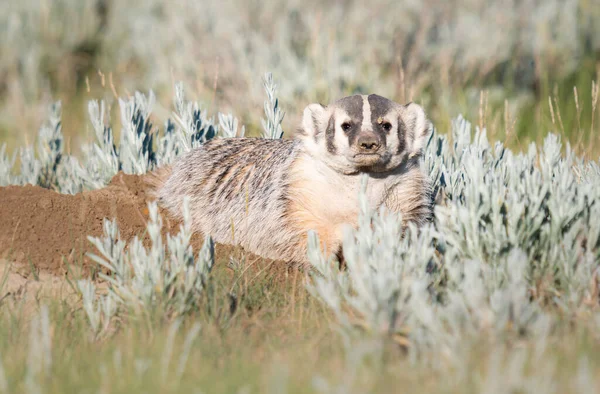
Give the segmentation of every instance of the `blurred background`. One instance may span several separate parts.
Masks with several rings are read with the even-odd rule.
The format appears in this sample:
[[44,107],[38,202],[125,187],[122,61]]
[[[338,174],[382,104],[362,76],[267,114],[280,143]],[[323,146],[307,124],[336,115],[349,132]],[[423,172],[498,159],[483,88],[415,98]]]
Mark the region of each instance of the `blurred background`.
[[528,141],[540,141],[550,130],[561,134],[583,153],[596,155],[600,152],[596,82],[600,71],[600,6],[597,0],[407,0],[333,1],[299,0],[281,1],[247,0],[0,0],[0,142],[7,142],[9,152],[33,139],[46,116],[49,103],[61,99],[63,110],[63,131],[68,139],[67,149],[75,153],[80,142],[91,139],[91,127],[87,118],[87,101],[104,98],[111,106],[113,125],[119,121],[117,98],[151,90],[158,96],[153,115],[160,123],[171,114],[175,82],[183,81],[188,98],[199,100],[210,113],[231,112],[245,125],[249,135],[259,130],[265,96],[261,80],[265,72],[272,72],[279,87],[278,96],[286,115],[282,126],[287,135],[295,129],[305,104],[317,101],[325,103],[351,93],[377,93],[403,103],[414,100],[424,106],[439,132],[446,132],[452,119],[461,113],[479,127],[486,127],[491,139],[502,140],[512,147],[526,149]]

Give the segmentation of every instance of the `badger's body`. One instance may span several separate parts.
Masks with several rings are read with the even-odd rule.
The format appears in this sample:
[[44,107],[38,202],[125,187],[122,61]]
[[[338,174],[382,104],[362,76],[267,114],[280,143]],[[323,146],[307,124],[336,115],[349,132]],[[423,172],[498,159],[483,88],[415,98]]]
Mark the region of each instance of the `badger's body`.
[[[390,210],[402,213],[402,219],[419,223],[426,221],[430,213],[429,184],[419,165],[421,147],[430,127],[421,108],[413,104],[405,107],[377,95],[345,97],[327,108],[314,103],[306,108],[302,127],[296,138],[279,140],[252,138],[213,139],[183,156],[173,166],[167,178],[158,190],[160,204],[176,216],[181,217],[184,196],[189,196],[193,229],[212,236],[217,243],[239,245],[263,257],[303,264],[306,260],[308,230],[316,230],[326,252],[337,254],[340,250],[344,226],[356,226],[358,214],[358,197],[362,173],[368,175],[367,193],[371,206],[375,208],[385,204]],[[385,123],[379,130],[373,130]]]

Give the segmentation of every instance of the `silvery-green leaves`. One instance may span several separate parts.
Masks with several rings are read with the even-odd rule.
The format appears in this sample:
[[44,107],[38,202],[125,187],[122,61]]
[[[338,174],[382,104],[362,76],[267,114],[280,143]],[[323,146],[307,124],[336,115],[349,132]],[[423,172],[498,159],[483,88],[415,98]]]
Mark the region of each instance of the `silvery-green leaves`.
[[150,314],[159,311],[167,316],[175,316],[184,315],[199,308],[210,280],[210,273],[214,263],[214,244],[210,237],[205,237],[204,246],[195,254],[190,243],[192,233],[188,200],[184,205],[184,222],[176,235],[166,235],[166,246],[161,233],[162,221],[155,203],[149,204],[149,221],[147,227],[149,246],[144,246],[142,239],[135,237],[128,245],[121,240],[116,222],[104,220],[104,237],[88,237],[98,252],[89,254],[90,258],[98,264],[103,272],[98,275],[109,284],[107,295],[98,295],[92,282],[84,280],[78,282],[78,286],[83,298],[83,304],[93,332],[99,334],[108,329],[111,317],[120,312]]
[[41,164],[38,183],[42,186],[48,188],[54,187],[58,184],[57,173],[57,169],[61,162],[63,154],[63,138],[61,130],[61,102],[56,102],[50,107],[49,112],[48,123],[40,128],[38,136],[38,144],[37,151],[39,160]]
[[588,305],[598,305],[597,287],[600,270],[600,209],[596,202],[600,200],[600,182],[597,162],[582,162],[567,145],[564,155],[558,136],[549,134],[541,147],[531,144],[525,153],[515,154],[498,143],[490,145],[483,130],[471,131],[471,125],[460,116],[452,125],[452,139],[435,133],[429,141],[423,165],[430,174],[437,192],[434,221],[420,229],[401,226],[401,218],[385,211],[371,212],[361,193],[359,228],[347,232],[343,246],[347,270],[341,271],[331,262],[324,260],[315,234],[310,237],[309,257],[316,270],[308,289],[333,311],[342,327],[349,329],[358,326],[372,334],[389,336],[408,346],[413,356],[428,354],[457,354],[464,341],[484,333],[545,336],[558,318],[542,307],[551,305],[567,314],[575,314]]
[[166,120],[163,130],[153,124],[152,113],[156,98],[151,90],[147,96],[137,91],[133,96],[119,100],[121,132],[119,143],[115,139],[110,118],[110,107],[106,102],[93,100],[88,103],[88,114],[94,142],[81,145],[82,154],[80,159],[64,151],[64,139],[61,127],[61,105],[59,101],[49,107],[47,122],[40,128],[35,148],[30,145],[18,149],[19,170],[15,171],[14,165],[18,154],[9,155],[4,145],[0,146],[0,185],[19,184],[31,184],[53,189],[62,193],[73,194],[84,190],[97,189],[105,186],[119,170],[129,174],[143,174],[160,166],[172,163],[180,155],[218,135],[225,137],[243,136],[245,132],[244,125],[239,128],[237,119],[231,115],[218,114],[222,133],[213,119],[209,119],[199,103],[186,101],[182,84],[176,84],[173,119]]
[[196,102],[189,102],[185,100],[184,93],[183,84],[179,83],[176,86],[176,92],[174,101],[176,110],[173,115],[176,122],[179,127],[176,133],[178,137],[179,144],[183,150],[187,151],[214,137],[218,131],[212,119],[208,119],[206,112],[202,111],[200,103]]
[[0,182],[7,184],[28,184],[39,185],[48,188],[58,189],[60,181],[57,176],[57,170],[61,166],[63,158],[63,137],[61,127],[61,103],[57,102],[48,107],[48,119],[46,123],[40,127],[37,138],[37,142],[35,150],[31,145],[20,148],[19,152],[20,170],[18,174],[14,176],[12,175],[12,168],[14,164],[14,157],[10,160],[6,153],[5,148],[0,150]]
[[266,118],[261,120],[263,128],[263,137],[266,138],[277,139],[282,138],[283,132],[281,125],[285,114],[280,107],[278,98],[276,97],[277,85],[275,82],[271,73],[266,73],[263,80],[263,83],[267,98],[264,103],[264,110]]
[[125,173],[132,174],[143,174],[153,168],[156,163],[156,155],[153,142],[155,134],[154,130],[149,118],[155,102],[155,96],[151,90],[147,97],[137,91],[134,96],[127,99],[119,99],[119,104],[121,116],[121,130],[120,155],[121,167]]
[[9,156],[6,151],[6,144],[2,144],[0,147],[0,186],[6,186],[12,183],[13,178],[11,174],[11,170],[14,165],[16,155]]
[[224,115],[226,114],[219,113],[219,119],[220,133],[222,137],[226,138],[241,137],[245,137],[245,126],[242,126],[238,132],[238,119],[231,114]]

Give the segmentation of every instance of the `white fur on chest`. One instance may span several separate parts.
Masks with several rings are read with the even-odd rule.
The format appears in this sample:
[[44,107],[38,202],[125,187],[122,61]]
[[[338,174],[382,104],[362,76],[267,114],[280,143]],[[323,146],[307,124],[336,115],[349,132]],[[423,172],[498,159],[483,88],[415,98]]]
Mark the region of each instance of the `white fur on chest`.
[[[344,224],[356,224],[359,210],[358,198],[361,186],[361,176],[357,174],[353,175],[342,174],[323,163],[306,154],[297,159],[292,172],[293,176],[292,187],[300,187],[304,190],[294,190],[291,194],[303,198],[302,204],[315,218],[328,222],[332,227]],[[379,178],[369,177],[367,184],[367,197],[371,208],[378,208],[383,202],[389,189],[399,182],[400,176],[389,175],[389,177]]]

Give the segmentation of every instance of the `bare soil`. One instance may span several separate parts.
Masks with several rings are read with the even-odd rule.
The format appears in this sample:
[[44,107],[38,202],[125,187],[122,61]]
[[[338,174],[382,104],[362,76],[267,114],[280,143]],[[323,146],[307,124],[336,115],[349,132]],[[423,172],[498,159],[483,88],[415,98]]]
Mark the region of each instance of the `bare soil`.
[[[111,181],[107,187],[74,195],[61,194],[38,186],[16,186],[0,187],[0,257],[10,262],[23,277],[39,276],[40,271],[55,276],[62,276],[75,269],[82,273],[89,273],[96,265],[86,256],[86,252],[95,252],[94,247],[86,237],[103,235],[103,218],[117,218],[121,239],[129,241],[136,235],[147,240],[144,235],[148,219],[149,185],[147,176],[127,175],[119,172]],[[164,233],[178,231],[179,223],[169,218],[166,212],[161,211]],[[194,248],[200,247],[203,240],[201,233],[193,237]],[[217,252],[221,254],[231,252],[232,247],[218,246]]]
[[14,262],[18,266],[51,273],[57,275],[66,273],[67,264],[82,266],[86,264],[85,252],[91,251],[93,247],[87,239],[87,235],[96,236],[103,235],[103,218],[116,218],[123,238],[128,239],[144,231],[146,220],[144,213],[146,201],[143,177],[119,174],[103,189],[71,195],[61,194],[36,186],[9,186],[0,189],[0,252],[5,259]]

